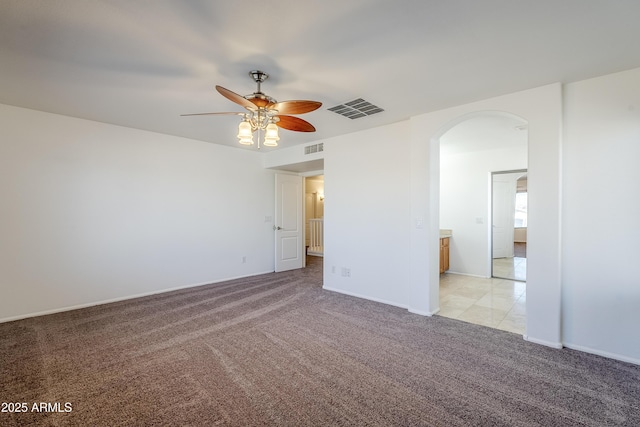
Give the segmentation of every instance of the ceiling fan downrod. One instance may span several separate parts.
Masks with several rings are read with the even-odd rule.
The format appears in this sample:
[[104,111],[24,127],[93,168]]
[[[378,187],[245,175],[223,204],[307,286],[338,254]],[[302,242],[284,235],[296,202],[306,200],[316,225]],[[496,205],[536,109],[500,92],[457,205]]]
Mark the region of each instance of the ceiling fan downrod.
[[269,78],[268,74],[262,71],[258,70],[253,70],[249,72],[249,74],[257,84],[257,89],[256,93],[262,93],[261,90],[261,83],[265,81]]

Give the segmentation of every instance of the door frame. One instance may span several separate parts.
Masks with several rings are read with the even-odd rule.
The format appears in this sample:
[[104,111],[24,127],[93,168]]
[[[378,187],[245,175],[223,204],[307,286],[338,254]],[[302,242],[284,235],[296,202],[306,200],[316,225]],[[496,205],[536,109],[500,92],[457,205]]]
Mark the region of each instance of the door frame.
[[[300,205],[303,223],[302,230],[302,268],[306,267],[306,254],[304,249],[306,240],[306,232],[304,224],[305,212],[305,182],[308,177],[318,176],[321,175],[325,178],[325,173],[324,168],[320,170],[316,170],[294,173],[296,172],[289,172],[282,170],[276,171],[276,174],[287,175],[293,175],[298,176],[302,179],[302,183]],[[277,264],[277,249],[275,246],[277,243],[277,229],[276,231],[277,224],[274,225],[274,271],[278,271],[275,267]],[[277,193],[278,191],[277,186],[274,185],[274,199],[277,207]],[[278,221],[277,215],[274,214],[275,221]],[[275,182],[275,175],[274,180]]]
[[[527,174],[529,169],[524,169],[520,169],[501,171],[495,171],[491,172],[490,187],[490,219],[488,223],[489,232],[490,240],[489,261],[490,265],[490,271],[491,277],[501,278],[518,281],[523,281],[518,279],[513,278],[509,278],[499,277],[494,275],[493,251],[494,247],[493,228],[493,224],[494,220],[493,215],[494,192],[493,183],[494,183],[493,179],[495,175],[501,175],[514,173],[518,173]],[[526,281],[526,277],[524,281],[527,282]]]

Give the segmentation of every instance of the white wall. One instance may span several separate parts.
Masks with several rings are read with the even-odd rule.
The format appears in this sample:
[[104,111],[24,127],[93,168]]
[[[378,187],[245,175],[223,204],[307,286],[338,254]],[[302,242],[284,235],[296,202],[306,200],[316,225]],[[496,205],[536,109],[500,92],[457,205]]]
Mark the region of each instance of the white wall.
[[[403,122],[325,140],[325,229],[324,288],[405,307],[408,303],[408,284],[409,238],[408,218],[409,204],[409,122]],[[342,268],[350,268],[350,277],[342,277]]]
[[[490,261],[490,184],[490,172],[520,169],[527,169],[527,149],[525,145],[512,149],[486,150],[447,155],[442,155],[440,161],[440,228],[453,229],[453,237],[450,241],[450,272],[487,277],[491,276]],[[481,219],[482,223],[478,223],[477,219]]]
[[0,320],[4,320],[191,285],[271,271],[274,260],[272,223],[265,223],[265,217],[274,213],[274,172],[263,169],[262,156],[257,153],[191,140],[8,106],[0,104],[0,175]]
[[264,152],[264,167],[294,172],[317,172],[317,174],[322,174],[324,163],[324,152],[313,152],[309,154],[305,154],[306,147],[320,143],[321,141],[317,141],[312,143],[303,145],[298,145],[287,148],[280,148],[273,150]]
[[563,263],[563,337],[567,346],[640,363],[640,94],[640,68],[566,85],[564,91],[565,136],[563,154],[564,162],[562,255]]

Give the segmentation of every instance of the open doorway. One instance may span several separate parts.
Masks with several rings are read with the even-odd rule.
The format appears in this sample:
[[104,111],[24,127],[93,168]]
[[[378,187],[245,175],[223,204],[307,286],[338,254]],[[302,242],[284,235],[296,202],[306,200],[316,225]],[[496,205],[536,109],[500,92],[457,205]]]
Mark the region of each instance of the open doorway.
[[[527,257],[528,261],[525,340],[562,349],[561,252],[561,175],[562,85],[557,83],[538,88],[411,118],[412,135],[411,142],[411,213],[414,227],[411,232],[409,312],[425,315],[434,315],[442,311],[438,262],[439,244],[438,240],[439,228],[449,228],[438,214],[441,208],[442,184],[442,138],[447,132],[471,118],[489,113],[505,114],[521,121],[521,132],[526,139],[526,162],[516,165],[495,164],[476,180],[485,188],[479,192],[486,203],[485,212],[468,209],[465,224],[475,225],[486,234],[486,245],[477,246],[476,252],[483,256],[486,271],[490,271],[490,234],[487,219],[490,210],[490,171],[526,168],[529,172],[528,193],[533,202],[529,209]],[[450,268],[456,268],[453,258],[457,250],[459,231],[452,228]],[[503,156],[492,156],[496,162],[506,160]],[[425,228],[419,227],[424,217]]]
[[314,176],[309,176],[305,178],[305,242],[306,254],[309,256],[320,257],[324,256],[324,175],[316,175]]
[[[524,171],[527,166],[528,131],[526,121],[514,115],[492,111],[476,114],[452,127],[440,137],[440,199],[439,214],[440,236],[448,236],[449,269],[439,275],[439,315],[517,333],[524,334],[526,321],[526,283],[510,280],[492,279],[492,204],[491,200],[492,172],[497,170]],[[513,252],[513,235],[510,240]],[[512,218],[511,226],[512,234],[514,229]],[[513,183],[515,192],[515,177]]]
[[492,203],[491,235],[492,241],[492,277],[522,281],[526,281],[527,260],[526,256],[528,203],[527,190],[527,170],[518,170],[516,171],[507,171],[493,172],[491,185]]

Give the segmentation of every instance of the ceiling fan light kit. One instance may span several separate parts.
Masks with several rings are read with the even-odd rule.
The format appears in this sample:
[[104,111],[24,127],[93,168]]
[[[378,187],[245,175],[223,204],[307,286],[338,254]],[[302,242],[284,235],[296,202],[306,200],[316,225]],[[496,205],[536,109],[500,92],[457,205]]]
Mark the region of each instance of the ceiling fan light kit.
[[279,141],[278,128],[276,124],[270,121],[266,128],[264,142],[264,146],[277,146]]
[[237,137],[240,144],[245,145],[254,145],[253,133],[258,132],[258,140],[257,147],[260,148],[260,132],[264,135],[262,145],[269,147],[277,147],[279,139],[278,128],[301,132],[315,132],[315,127],[306,121],[288,114],[301,114],[313,111],[319,108],[323,104],[317,101],[301,100],[295,100],[278,102],[273,98],[261,92],[261,83],[268,79],[268,74],[259,70],[254,70],[248,73],[257,84],[257,90],[251,95],[243,96],[217,85],[216,90],[223,96],[239,105],[243,106],[248,111],[243,113],[230,112],[183,114],[183,116],[202,115],[239,115],[244,116],[239,124]]
[[254,143],[253,140],[253,134],[252,127],[249,121],[245,118],[239,125],[239,129],[237,137],[240,144],[246,145],[250,145]]

